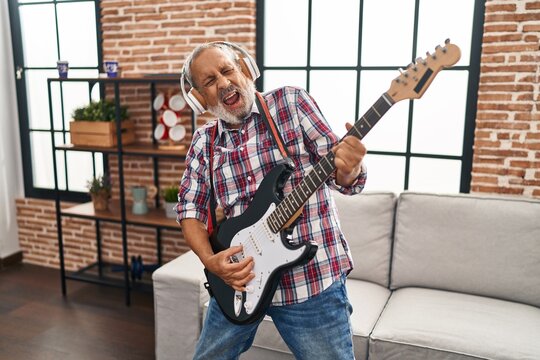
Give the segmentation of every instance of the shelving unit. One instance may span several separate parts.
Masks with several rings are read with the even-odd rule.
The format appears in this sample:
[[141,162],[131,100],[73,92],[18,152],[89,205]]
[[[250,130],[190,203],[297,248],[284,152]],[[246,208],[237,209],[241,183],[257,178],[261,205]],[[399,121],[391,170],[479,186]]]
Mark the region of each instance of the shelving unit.
[[[163,210],[159,208],[159,196],[156,196],[156,208],[150,208],[148,213],[144,215],[135,215],[126,210],[124,180],[123,157],[136,155],[151,157],[153,162],[154,185],[158,187],[159,181],[158,168],[159,158],[175,158],[181,161],[185,159],[187,147],[182,150],[175,150],[159,148],[154,139],[152,144],[137,144],[123,145],[121,141],[117,141],[117,146],[104,148],[100,147],[78,146],[70,144],[55,144],[54,131],[51,131],[53,154],[55,200],[61,276],[62,295],[67,296],[66,279],[81,281],[124,288],[126,306],[131,304],[131,290],[152,290],[150,275],[144,274],[141,280],[134,281],[130,277],[130,265],[128,261],[127,225],[134,225],[155,228],[157,232],[156,241],[158,266],[162,264],[161,243],[161,229],[181,230],[175,219],[166,218]],[[66,209],[60,209],[61,193],[58,187],[58,178],[56,158],[56,150],[71,151],[85,151],[95,153],[102,153],[106,156],[113,154],[118,156],[118,170],[119,200],[110,202],[108,211],[94,211],[92,202],[81,203]],[[73,272],[67,272],[65,268],[64,255],[64,245],[62,229],[62,217],[80,218],[94,220],[96,229],[97,261],[85,267]],[[114,91],[114,101],[116,105],[116,120],[117,138],[121,139],[120,118],[120,84],[148,84],[150,88],[150,97],[149,102],[151,111],[152,129],[157,125],[156,112],[151,105],[156,95],[156,84],[179,84],[178,76],[165,76],[157,75],[123,78],[69,78],[65,79],[51,78],[47,79],[51,128],[54,129],[53,112],[51,93],[51,84],[55,82],[88,82],[89,92],[97,83],[101,87],[103,95],[105,86],[113,85]],[[123,264],[111,264],[102,260],[102,242],[100,228],[101,222],[111,222],[121,224]],[[196,119],[192,112],[191,119],[192,129],[195,129]]]

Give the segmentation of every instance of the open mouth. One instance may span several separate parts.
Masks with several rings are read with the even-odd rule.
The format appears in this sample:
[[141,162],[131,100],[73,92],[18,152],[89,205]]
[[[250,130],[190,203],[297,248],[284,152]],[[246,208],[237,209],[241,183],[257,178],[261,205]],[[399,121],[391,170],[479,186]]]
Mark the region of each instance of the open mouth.
[[240,95],[237,91],[233,91],[222,98],[222,102],[226,105],[229,106],[233,106],[238,103],[240,99]]

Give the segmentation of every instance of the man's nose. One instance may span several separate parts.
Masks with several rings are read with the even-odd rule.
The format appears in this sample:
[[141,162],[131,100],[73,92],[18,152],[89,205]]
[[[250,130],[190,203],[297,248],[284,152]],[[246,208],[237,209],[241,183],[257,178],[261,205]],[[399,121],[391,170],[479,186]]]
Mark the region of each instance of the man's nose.
[[229,86],[230,82],[230,81],[227,77],[223,76],[219,76],[217,80],[218,88],[226,88]]

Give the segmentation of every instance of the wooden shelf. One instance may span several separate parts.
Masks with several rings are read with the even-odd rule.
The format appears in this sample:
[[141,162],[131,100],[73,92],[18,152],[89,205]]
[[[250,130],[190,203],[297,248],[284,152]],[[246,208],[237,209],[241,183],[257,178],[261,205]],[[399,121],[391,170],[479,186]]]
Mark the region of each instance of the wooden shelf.
[[[145,155],[165,157],[171,157],[184,158],[187,152],[188,146],[185,144],[180,144],[180,146],[168,148],[156,145],[135,143],[136,144],[124,145],[122,151],[123,155]],[[111,153],[117,153],[118,149],[115,147],[106,147],[84,146],[69,144],[65,144],[61,145],[57,145],[56,150],[81,151]]]
[[[120,203],[117,201],[111,201],[109,205],[109,210],[105,211],[95,211],[92,202],[85,203],[76,205],[72,207],[62,210],[62,215],[89,219],[97,219],[115,222],[121,222],[121,216]],[[148,214],[140,215],[131,214],[131,208],[126,205],[126,221],[129,224],[168,228],[170,229],[181,230],[180,226],[175,219],[165,217],[165,210],[161,209],[149,208]]]

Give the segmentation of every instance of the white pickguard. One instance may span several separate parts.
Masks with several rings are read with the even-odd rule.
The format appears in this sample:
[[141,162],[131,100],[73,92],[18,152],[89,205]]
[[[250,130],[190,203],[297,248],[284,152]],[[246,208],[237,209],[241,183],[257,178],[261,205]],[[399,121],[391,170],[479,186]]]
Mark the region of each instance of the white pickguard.
[[280,233],[274,233],[269,229],[266,219],[272,212],[276,206],[273,202],[264,215],[258,222],[253,225],[238,232],[231,241],[230,246],[243,245],[243,252],[234,254],[238,261],[250,256],[254,258],[254,266],[253,271],[256,277],[246,285],[246,300],[242,305],[242,293],[237,291],[235,294],[234,304],[236,316],[240,314],[242,306],[245,308],[247,314],[252,314],[261,299],[262,293],[271,275],[275,269],[283,265],[296,260],[302,255],[304,248],[302,247],[294,250],[285,247],[282,242]]

